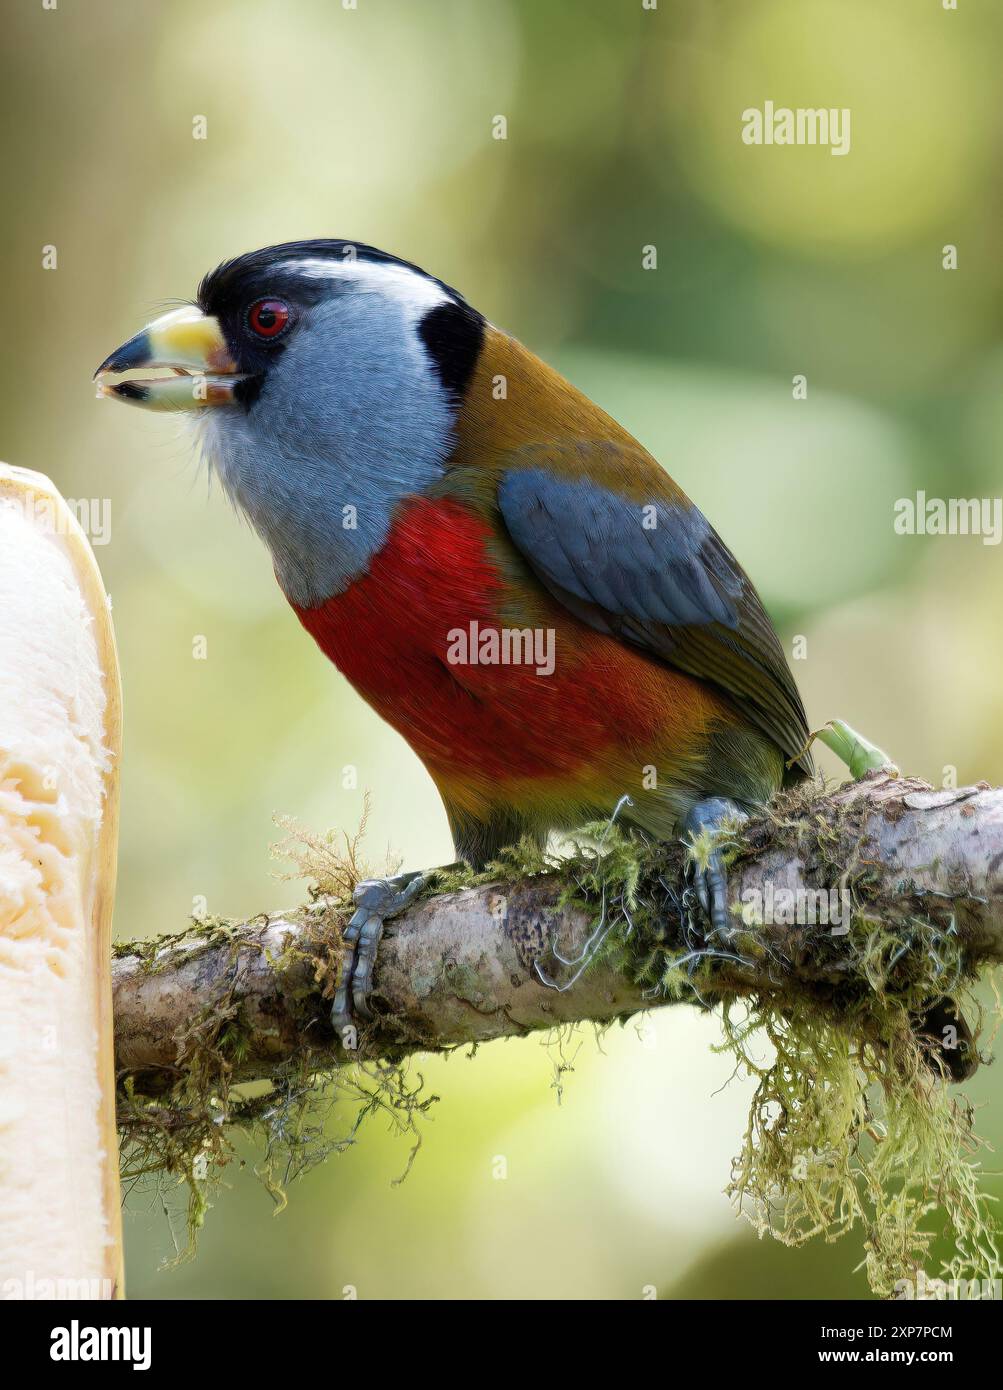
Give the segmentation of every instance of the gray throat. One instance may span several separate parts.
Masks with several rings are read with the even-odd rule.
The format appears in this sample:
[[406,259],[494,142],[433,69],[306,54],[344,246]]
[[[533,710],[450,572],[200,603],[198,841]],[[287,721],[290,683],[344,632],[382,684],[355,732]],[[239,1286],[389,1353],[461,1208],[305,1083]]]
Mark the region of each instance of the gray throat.
[[374,334],[373,305],[361,301],[341,300],[338,306],[338,353],[316,352],[317,332],[312,332],[313,349],[294,339],[280,361],[267,373],[258,399],[246,410],[238,406],[206,409],[200,416],[203,447],[224,488],[269,547],[278,581],[291,604],[308,609],[343,591],[368,568],[371,558],[386,542],[397,504],[405,497],[421,493],[442,476],[453,441],[453,411],[412,326],[401,323],[387,352],[385,330]]

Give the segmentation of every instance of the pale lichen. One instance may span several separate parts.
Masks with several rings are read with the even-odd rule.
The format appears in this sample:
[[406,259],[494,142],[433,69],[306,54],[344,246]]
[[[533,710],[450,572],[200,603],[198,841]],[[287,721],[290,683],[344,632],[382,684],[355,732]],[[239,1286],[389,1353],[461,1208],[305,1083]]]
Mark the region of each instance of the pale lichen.
[[[748,1124],[727,1189],[757,1230],[792,1245],[862,1231],[867,1278],[880,1296],[926,1267],[939,1226],[949,1230],[953,1252],[938,1271],[944,1277],[998,1278],[1000,1264],[993,1222],[981,1188],[972,1107],[948,1084],[935,1046],[915,1025],[926,1009],[949,992],[969,1010],[977,973],[966,957],[959,919],[965,910],[965,892],[931,899],[906,883],[891,884],[865,848],[864,809],[851,803],[838,808],[812,785],[778,797],[761,823],[727,827],[714,843],[735,872],[760,854],[785,850],[813,867],[821,880],[843,884],[852,908],[845,934],[810,937],[817,982],[796,971],[769,929],[740,917],[728,942],[706,940],[680,887],[681,847],[653,844],[608,822],[587,826],[561,854],[550,853],[527,841],[504,854],[481,875],[460,868],[431,875],[427,894],[548,873],[562,882],[561,902],[583,905],[594,921],[582,966],[610,965],[644,984],[653,1004],[682,999],[722,1010],[725,1048],[756,1081]],[[249,1133],[261,1153],[254,1169],[281,1209],[289,1181],[355,1140],[365,1119],[380,1113],[411,1141],[408,1169],[420,1142],[419,1120],[432,1102],[403,1062],[368,1063],[317,1073],[304,1058],[264,1089],[230,1084],[244,1041],[239,1006],[224,998],[178,1038],[177,1068],[170,1083],[151,1095],[127,1078],[122,1086],[123,1175],[127,1184],[151,1177],[188,1186],[188,1254],[222,1170],[237,1157],[236,1136]],[[338,977],[340,931],[351,909],[350,888],[362,873],[356,838],[312,835],[287,822],[296,869],[312,879],[311,897],[323,908],[315,942],[295,947],[312,955],[312,989],[329,1000]],[[558,1093],[574,1060],[562,1035],[556,1051],[555,1083]],[[212,939],[227,940],[230,924],[216,922]],[[689,850],[698,860],[712,845],[702,838]],[[471,981],[456,978],[453,987],[470,992]],[[146,968],[157,969],[157,953],[151,949]],[[756,1059],[765,1041],[772,1055]]]
[[[618,912],[599,954],[648,984],[654,999],[688,999],[710,1006],[720,1003],[725,1037],[720,1047],[757,1081],[746,1132],[726,1191],[758,1231],[795,1246],[815,1236],[832,1241],[858,1227],[864,1234],[864,1262],[872,1291],[885,1297],[926,1268],[939,1227],[949,1235],[953,1252],[936,1272],[943,1279],[996,1280],[1002,1271],[989,1199],[980,1186],[979,1149],[971,1103],[951,1086],[934,1040],[923,1035],[916,1022],[946,993],[982,1027],[982,1011],[973,993],[978,974],[967,959],[957,919],[966,906],[966,894],[932,899],[905,883],[886,883],[885,870],[866,853],[858,806],[835,807],[810,785],[781,796],[749,838],[736,826],[725,827],[715,844],[735,869],[768,844],[772,853],[785,845],[830,881],[840,881],[852,906],[845,934],[820,933],[811,943],[818,963],[839,965],[814,985],[790,967],[773,933],[738,917],[728,942],[708,942],[695,932],[664,868],[664,851],[621,835],[596,860],[586,878]],[[770,965],[771,988],[740,989],[743,965],[760,980],[763,961]],[[664,933],[665,911],[678,912],[679,931]],[[712,846],[700,839],[689,850],[698,864]],[[655,941],[651,923],[662,920],[663,941]],[[772,1057],[756,1060],[765,1040]]]

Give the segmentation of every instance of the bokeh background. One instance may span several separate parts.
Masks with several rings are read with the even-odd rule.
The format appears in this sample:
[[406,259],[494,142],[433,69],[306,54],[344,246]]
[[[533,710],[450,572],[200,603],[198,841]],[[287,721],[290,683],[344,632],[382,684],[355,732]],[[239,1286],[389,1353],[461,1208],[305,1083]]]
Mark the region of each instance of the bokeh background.
[[[192,461],[184,424],[95,401],[89,375],[104,355],[223,258],[278,240],[324,234],[369,241],[425,265],[568,375],[657,454],[750,569],[785,637],[806,636],[808,657],[795,666],[813,724],[844,716],[930,781],[1003,779],[1001,551],[975,537],[896,536],[892,522],[898,497],[999,495],[1003,422],[1001,402],[998,59],[1003,13],[986,0],[946,11],[938,0],[659,0],[374,0],[63,0],[9,7],[3,20],[8,66],[0,98],[5,272],[0,457],[51,474],[69,498],[111,499],[111,542],[96,551],[114,601],[128,722],[117,930],[122,937],[181,929],[196,903],[233,915],[288,904],[301,888],[274,878],[275,811],[317,827],[357,825],[364,788],[372,791],[371,858],[393,851],[415,868],[451,857],[445,817],[423,767],[322,659],[282,602],[263,550]],[[134,1194],[127,1215],[129,1289],[137,1297],[339,1297],[349,1284],[363,1297],[642,1297],[865,1297],[859,1238],[793,1252],[756,1240],[720,1195],[743,1128],[750,1087],[715,1051],[717,1020],[680,1007],[595,1040],[583,1031],[558,1105],[552,1050],[532,1039],[420,1065],[439,1097],[411,1176],[395,1188],[407,1146],[372,1124],[355,1147],[296,1184],[280,1217],[249,1170],[230,1169],[192,1264],[161,1270],[174,1248],[159,1196]],[[743,145],[740,113],[764,103],[851,108],[852,152]],[[998,1074],[985,1068],[971,1087],[987,1137],[1003,1143]],[[344,765],[358,766],[359,789],[343,789]],[[942,268],[945,245],[958,246],[958,269]],[[807,376],[807,400],[792,398],[794,375]],[[41,268],[45,245],[57,247],[58,269]],[[491,138],[495,116],[507,117],[507,140]]]

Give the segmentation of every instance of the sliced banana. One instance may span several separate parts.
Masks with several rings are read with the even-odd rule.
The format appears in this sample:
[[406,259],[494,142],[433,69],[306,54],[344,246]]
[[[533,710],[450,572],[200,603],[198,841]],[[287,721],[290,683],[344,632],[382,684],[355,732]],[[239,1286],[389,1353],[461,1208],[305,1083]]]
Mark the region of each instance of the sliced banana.
[[123,1289],[110,972],[111,922],[116,874],[121,717],[120,678],[108,600],[89,542],[53,483],[43,475],[0,463],[0,1298],[121,1297]]

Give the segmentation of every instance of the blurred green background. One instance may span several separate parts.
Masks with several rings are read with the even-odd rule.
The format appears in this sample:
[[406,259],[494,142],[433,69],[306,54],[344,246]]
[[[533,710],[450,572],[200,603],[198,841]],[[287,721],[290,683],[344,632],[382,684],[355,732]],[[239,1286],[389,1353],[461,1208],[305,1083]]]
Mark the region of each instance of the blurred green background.
[[[409,867],[450,858],[446,819],[423,767],[321,657],[282,602],[263,550],[192,460],[183,423],[94,401],[89,376],[102,357],[223,258],[281,239],[326,235],[369,241],[428,267],[569,376],[651,448],[713,521],[753,575],[786,638],[806,636],[808,657],[794,666],[813,724],[844,716],[930,781],[1003,780],[1001,555],[975,537],[896,536],[892,505],[901,496],[996,496],[1000,491],[1001,402],[998,59],[1003,13],[986,0],[945,12],[939,0],[663,0],[654,11],[628,0],[297,0],[62,0],[7,8],[2,124],[6,313],[0,457],[51,474],[68,497],[111,499],[112,542],[96,551],[114,602],[128,719],[117,931],[122,937],[181,929],[195,902],[234,915],[290,903],[299,886],[276,881],[267,851],[277,810],[316,827],[357,825],[364,788],[373,794],[369,855],[395,850]],[[193,1264],[159,1270],[173,1246],[158,1197],[134,1195],[126,1217],[128,1282],[133,1296],[340,1296],[349,1284],[363,1297],[642,1297],[866,1296],[859,1238],[793,1252],[756,1240],[720,1195],[744,1125],[750,1086],[715,1052],[717,1021],[681,1007],[580,1046],[558,1107],[550,1053],[535,1039],[420,1064],[440,1098],[410,1179],[392,1188],[407,1148],[372,1124],[358,1145],[297,1184],[281,1217],[248,1171],[230,1170]],[[851,108],[852,152],[743,145],[740,113],[764,103]],[[981,1114],[982,1132],[1003,1142],[1003,1099]],[[984,1068],[970,1094],[984,1102],[999,1088]],[[958,270],[942,269],[944,245],[958,246]],[[345,765],[358,767],[358,791],[342,788]],[[794,375],[807,376],[808,399],[793,400]],[[492,139],[494,116],[507,116],[508,139]],[[57,247],[58,269],[41,268],[45,245]],[[208,139],[192,139],[193,117],[207,118]]]

